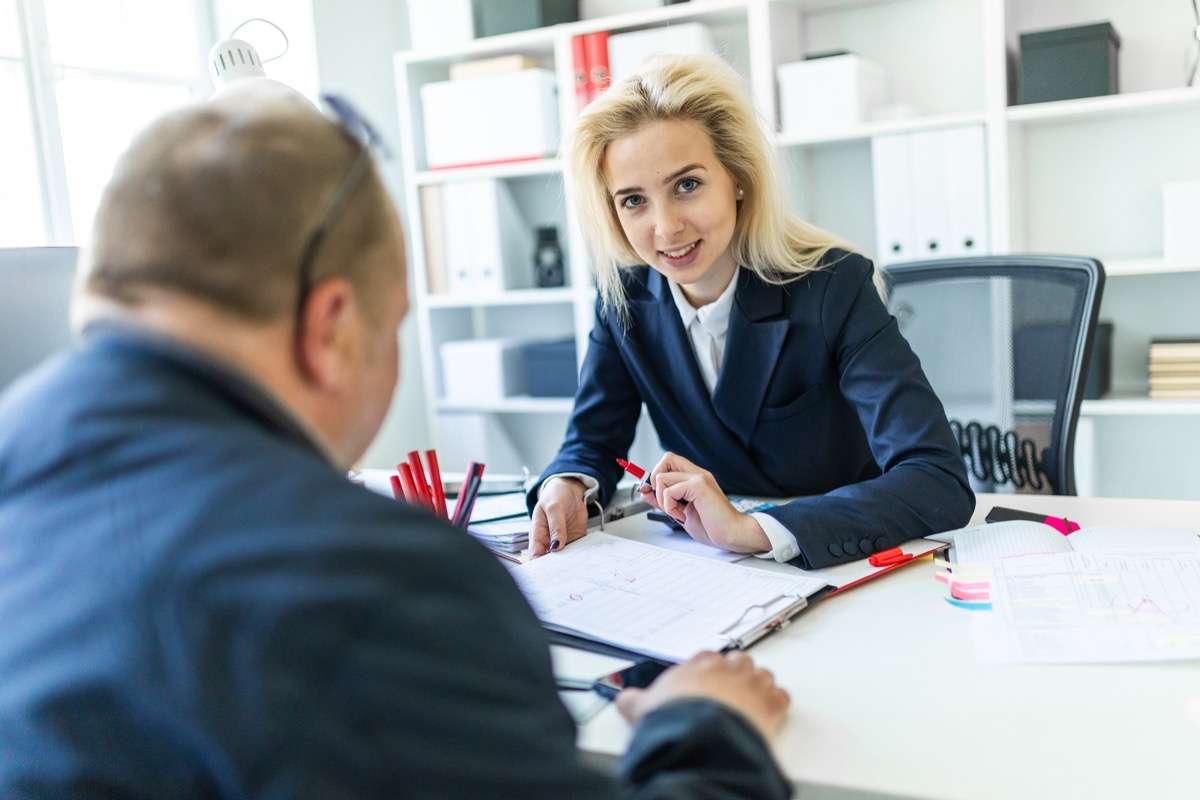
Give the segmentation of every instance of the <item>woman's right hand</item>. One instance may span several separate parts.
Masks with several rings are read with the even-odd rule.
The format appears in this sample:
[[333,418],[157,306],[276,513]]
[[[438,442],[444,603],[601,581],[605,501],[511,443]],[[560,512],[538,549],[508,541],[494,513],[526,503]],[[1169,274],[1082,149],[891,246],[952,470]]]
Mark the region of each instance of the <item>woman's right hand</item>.
[[539,489],[538,502],[533,511],[529,547],[530,556],[536,557],[561,548],[585,535],[587,530],[587,511],[584,501],[586,489],[582,482],[574,478],[556,477],[548,480]]

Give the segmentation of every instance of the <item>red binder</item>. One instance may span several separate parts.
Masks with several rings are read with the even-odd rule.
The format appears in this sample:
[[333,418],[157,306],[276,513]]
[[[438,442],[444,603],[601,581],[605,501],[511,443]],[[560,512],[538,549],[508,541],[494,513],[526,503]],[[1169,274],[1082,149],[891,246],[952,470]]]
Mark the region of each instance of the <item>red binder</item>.
[[608,31],[604,31],[585,35],[584,40],[586,61],[589,73],[589,102],[603,93],[611,85],[611,77],[609,69],[608,44],[609,35]]
[[585,43],[585,36],[574,36],[571,41],[575,91],[577,107],[577,112],[582,110],[590,100],[589,68]]

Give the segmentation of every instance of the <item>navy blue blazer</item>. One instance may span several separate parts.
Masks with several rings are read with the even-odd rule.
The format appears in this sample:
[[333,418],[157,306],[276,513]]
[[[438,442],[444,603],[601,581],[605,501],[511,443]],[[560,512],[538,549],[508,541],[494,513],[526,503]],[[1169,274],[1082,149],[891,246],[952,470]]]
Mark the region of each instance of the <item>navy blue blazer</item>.
[[614,460],[627,454],[643,402],[664,447],[711,471],[727,494],[802,498],[767,511],[795,535],[801,551],[798,566],[817,568],[856,559],[916,537],[965,525],[974,509],[974,498],[942,405],[931,388],[917,359],[875,290],[870,260],[836,249],[826,256],[821,269],[783,287],[766,283],[749,270],[739,269],[721,374],[710,398],[665,277],[647,267],[623,272],[631,320],[628,328],[598,306],[565,443],[543,476],[572,471],[596,477],[606,504],[622,472]]
[[583,766],[575,750],[575,726],[556,694],[544,633],[504,568],[472,538],[424,513],[356,487],[327,462],[297,424],[268,396],[236,374],[179,346],[127,332],[102,332],[17,385],[0,402],[0,796],[6,800],[168,798],[172,800],[384,798],[785,798],[790,792],[761,739],[738,715],[708,701],[680,701],[653,712],[640,725],[617,778]]

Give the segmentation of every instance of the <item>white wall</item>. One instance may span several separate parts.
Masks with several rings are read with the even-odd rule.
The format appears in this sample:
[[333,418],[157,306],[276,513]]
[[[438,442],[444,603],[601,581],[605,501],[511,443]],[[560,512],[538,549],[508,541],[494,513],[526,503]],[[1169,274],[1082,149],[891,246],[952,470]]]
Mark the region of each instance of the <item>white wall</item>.
[[[406,4],[395,0],[356,0],[352,4],[335,0],[312,0],[321,90],[344,94],[375,124],[393,152],[395,158],[382,164],[387,184],[403,218],[403,185],[399,157],[400,137],[392,65],[393,54],[410,46]],[[409,450],[432,446],[432,436],[426,421],[415,316],[411,314],[401,329],[401,372],[400,381],[390,412],[378,437],[363,459],[363,466],[392,468],[401,455]],[[410,274],[410,294],[414,291]]]

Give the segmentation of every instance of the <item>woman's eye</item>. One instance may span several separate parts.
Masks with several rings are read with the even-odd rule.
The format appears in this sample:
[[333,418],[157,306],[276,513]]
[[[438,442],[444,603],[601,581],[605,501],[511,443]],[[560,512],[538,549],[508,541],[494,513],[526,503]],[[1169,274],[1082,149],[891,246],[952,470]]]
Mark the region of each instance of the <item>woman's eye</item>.
[[694,178],[683,178],[678,185],[678,189],[683,192],[688,193],[695,191],[700,185],[699,180]]
[[643,197],[639,195],[630,195],[622,200],[622,208],[631,209],[641,206],[645,202]]

